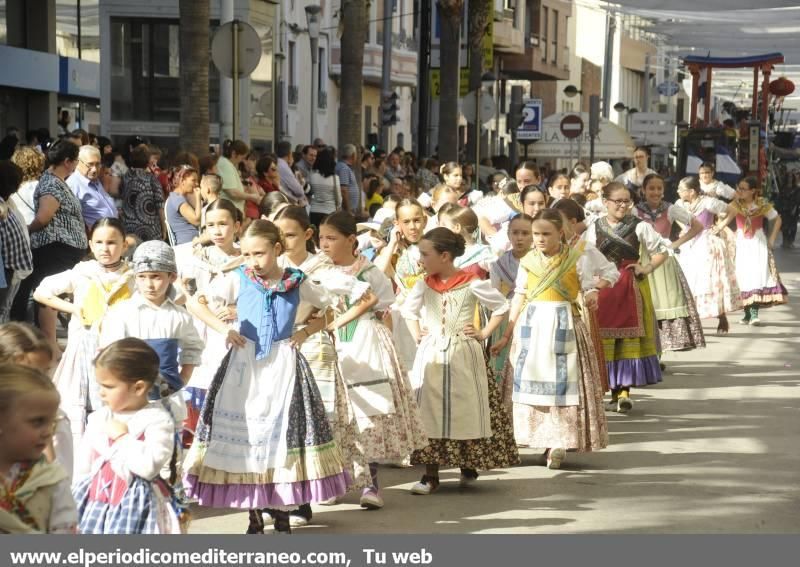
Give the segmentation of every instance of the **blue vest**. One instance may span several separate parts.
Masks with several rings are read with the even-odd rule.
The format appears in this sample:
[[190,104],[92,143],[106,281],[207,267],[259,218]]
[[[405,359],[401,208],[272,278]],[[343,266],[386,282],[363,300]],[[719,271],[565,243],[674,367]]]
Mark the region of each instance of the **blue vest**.
[[273,342],[291,338],[297,309],[300,302],[300,290],[299,285],[288,291],[282,292],[271,289],[267,289],[248,278],[242,266],[238,269],[241,283],[239,295],[237,301],[237,309],[241,335],[255,342],[256,346],[256,359],[260,360],[269,356]]
[[[159,339],[143,339],[157,354],[159,358],[159,369],[160,373],[170,386],[171,390],[176,391],[183,388],[183,383],[180,377],[178,360],[179,348],[179,342],[177,338],[163,338]],[[154,388],[149,394],[150,399],[158,399],[161,397],[159,392]]]

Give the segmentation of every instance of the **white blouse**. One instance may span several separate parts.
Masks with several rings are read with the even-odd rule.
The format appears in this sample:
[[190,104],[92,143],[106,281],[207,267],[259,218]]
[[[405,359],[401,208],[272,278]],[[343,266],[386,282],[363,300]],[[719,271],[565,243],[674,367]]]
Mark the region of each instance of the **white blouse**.
[[[664,254],[668,253],[667,243],[655,230],[651,225],[646,222],[639,222],[636,226],[635,230],[638,240],[645,248],[650,255],[657,254]],[[589,226],[584,234],[584,239],[588,242],[596,246],[597,240],[597,235],[596,222]]]
[[[505,314],[509,309],[509,304],[505,297],[498,291],[492,287],[491,282],[487,280],[474,279],[469,284],[470,290],[474,295],[480,304],[487,308],[491,313],[492,317]],[[401,314],[405,319],[412,320],[420,320],[422,313],[424,302],[424,295],[426,290],[430,289],[426,282],[422,279],[415,284],[402,306],[401,310]]]

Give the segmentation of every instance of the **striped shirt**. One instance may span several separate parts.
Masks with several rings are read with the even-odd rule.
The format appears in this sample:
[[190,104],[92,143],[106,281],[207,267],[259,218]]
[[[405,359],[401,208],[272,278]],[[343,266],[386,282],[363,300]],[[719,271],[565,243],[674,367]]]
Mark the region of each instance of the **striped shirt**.
[[[0,221],[0,240],[2,255],[2,261],[6,269],[17,271],[32,271],[33,267],[31,247],[27,235],[27,229],[20,220],[20,217],[11,205],[9,209],[7,217]],[[0,205],[6,202],[0,197]]]
[[42,175],[34,193],[34,204],[38,212],[40,199],[45,196],[50,196],[58,201],[59,207],[48,224],[31,235],[31,247],[35,249],[54,243],[62,243],[77,249],[84,250],[88,248],[88,241],[82,213],[81,203],[66,183],[47,169]]

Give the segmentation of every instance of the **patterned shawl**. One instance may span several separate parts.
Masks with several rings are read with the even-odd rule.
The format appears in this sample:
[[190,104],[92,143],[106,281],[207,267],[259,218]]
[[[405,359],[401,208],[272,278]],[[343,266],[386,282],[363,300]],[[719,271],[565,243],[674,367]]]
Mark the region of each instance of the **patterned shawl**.
[[535,287],[527,289],[526,297],[529,302],[551,287],[561,295],[565,301],[571,301],[569,291],[562,285],[561,278],[576,265],[584,250],[584,243],[579,243],[575,248],[562,245],[558,254],[552,257],[547,257],[537,249],[533,249],[520,260],[520,265],[526,269],[538,282]]
[[773,209],[773,205],[767,201],[763,197],[759,197],[750,204],[755,204],[755,207],[751,209],[749,205],[743,203],[738,199],[734,199],[731,204],[734,208],[737,214],[743,216],[745,220],[744,226],[745,234],[752,234],[752,218],[765,215]]
[[639,260],[639,248],[625,239],[635,233],[636,227],[641,220],[633,215],[627,215],[618,223],[612,227],[608,222],[607,218],[599,218],[595,225],[598,235],[597,242],[597,246],[600,252],[605,255],[608,260],[613,262],[618,265],[623,260]]

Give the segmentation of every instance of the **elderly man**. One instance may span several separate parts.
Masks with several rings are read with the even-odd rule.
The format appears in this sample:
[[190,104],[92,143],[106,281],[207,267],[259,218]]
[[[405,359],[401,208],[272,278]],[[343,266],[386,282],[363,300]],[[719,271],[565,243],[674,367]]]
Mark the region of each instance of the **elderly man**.
[[342,194],[342,204],[344,209],[350,212],[358,218],[363,216],[364,204],[361,188],[354,173],[352,168],[355,162],[357,155],[357,148],[352,144],[345,144],[341,151],[341,158],[336,166],[335,171],[338,176]]
[[101,165],[101,157],[100,152],[96,147],[89,145],[80,146],[77,166],[73,174],[68,177],[66,182],[81,204],[83,217],[86,225],[89,230],[100,218],[118,218],[118,212],[113,199],[105,190],[101,182],[99,174]]

